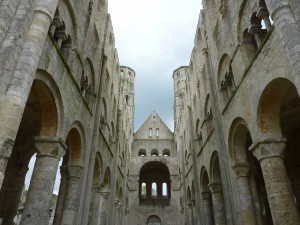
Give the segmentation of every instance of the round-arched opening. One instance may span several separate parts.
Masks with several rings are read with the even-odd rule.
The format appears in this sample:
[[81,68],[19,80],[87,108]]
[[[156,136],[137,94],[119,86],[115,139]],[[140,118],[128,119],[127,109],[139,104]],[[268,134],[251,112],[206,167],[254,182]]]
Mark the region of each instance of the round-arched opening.
[[170,201],[171,194],[170,189],[171,191],[170,183],[171,185],[170,178],[170,173],[168,167],[162,162],[153,161],[147,163],[142,167],[140,171],[139,182],[139,187],[140,204],[149,205],[168,205]]
[[138,153],[138,156],[142,156],[142,157],[146,156],[146,150],[144,149],[140,149]]
[[159,217],[154,215],[150,216],[147,220],[147,225],[161,225],[161,221]]
[[151,149],[151,156],[159,156],[158,150],[157,149],[153,149],[152,151]]
[[76,128],[72,128],[68,134],[66,143],[68,147],[68,154],[69,154],[67,162],[71,164],[80,164],[81,158],[81,150],[82,146],[81,141],[81,137],[79,132]]
[[170,150],[168,149],[164,149],[163,152],[163,156],[167,157],[170,156]]
[[[234,166],[235,173],[238,180],[241,175],[249,166],[249,170],[248,174],[242,174],[244,176],[248,176],[248,181],[247,186],[241,185],[237,181],[237,189],[240,195],[247,199],[252,199],[253,203],[252,207],[258,220],[263,221],[263,224],[273,224],[273,223],[264,180],[260,165],[257,159],[248,148],[252,145],[252,139],[246,123],[242,118],[236,118],[233,122],[230,131],[229,142],[230,150],[230,154],[232,158]],[[239,203],[241,204],[240,208],[243,209],[243,203]]]
[[56,136],[58,131],[58,116],[56,102],[51,90],[46,83],[40,80],[34,80],[26,103],[16,138],[14,143],[7,142],[3,144],[6,146],[13,145],[12,151],[5,170],[5,174],[0,192],[0,218],[2,218],[2,224],[13,224],[14,217],[21,217],[21,213],[18,209],[20,203],[25,205],[26,198],[24,198],[26,191],[24,187],[25,178],[29,180],[26,182],[30,184],[31,176],[26,176],[29,167],[33,168],[35,165],[29,165],[30,160],[35,157],[36,150],[35,145],[35,137],[40,136],[46,136],[51,138]]

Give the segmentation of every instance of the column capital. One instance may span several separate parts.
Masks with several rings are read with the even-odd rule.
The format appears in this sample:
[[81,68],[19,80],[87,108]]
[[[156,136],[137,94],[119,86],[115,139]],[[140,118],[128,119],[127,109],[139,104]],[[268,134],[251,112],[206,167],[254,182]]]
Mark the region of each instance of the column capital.
[[248,177],[249,172],[250,168],[248,163],[236,163],[233,167],[234,171],[235,169],[236,177]]
[[283,158],[287,139],[283,137],[279,137],[281,138],[272,138],[260,139],[255,142],[249,148],[250,151],[252,151],[253,155],[260,161],[266,158],[280,157]]
[[67,165],[66,168],[68,173],[68,177],[71,178],[80,178],[81,176],[81,174],[83,167],[79,165]]
[[192,201],[191,201],[187,203],[188,208],[192,208],[193,206],[193,205]]
[[65,143],[62,138],[58,137],[38,136],[36,137],[35,138],[35,147],[37,150],[37,156],[49,156],[53,157],[60,158],[65,154],[67,147]]
[[219,193],[223,192],[222,185],[223,184],[216,182],[212,182],[214,183],[210,183],[208,186],[212,194],[213,193]]

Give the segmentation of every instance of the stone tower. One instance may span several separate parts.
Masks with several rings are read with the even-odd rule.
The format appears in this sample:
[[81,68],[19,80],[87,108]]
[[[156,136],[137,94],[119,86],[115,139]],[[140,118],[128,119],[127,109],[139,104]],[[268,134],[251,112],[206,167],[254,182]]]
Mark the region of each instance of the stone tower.
[[130,167],[130,208],[129,224],[160,224],[171,225],[176,224],[180,221],[179,210],[179,201],[180,197],[178,191],[179,187],[178,164],[178,157],[174,142],[174,135],[160,118],[156,112],[152,112],[151,114],[141,127],[135,132],[134,137]]

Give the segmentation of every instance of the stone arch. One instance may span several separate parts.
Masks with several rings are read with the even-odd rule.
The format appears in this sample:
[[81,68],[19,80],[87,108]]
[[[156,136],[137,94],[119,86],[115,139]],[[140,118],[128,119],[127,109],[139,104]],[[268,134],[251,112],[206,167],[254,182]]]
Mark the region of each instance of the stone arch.
[[282,137],[282,133],[280,121],[281,110],[285,110],[282,106],[286,104],[290,101],[295,98],[297,99],[298,95],[297,90],[295,86],[292,82],[285,78],[276,78],[267,84],[262,93],[260,97],[257,109],[257,122],[259,130],[265,137]]
[[221,175],[219,163],[219,159],[217,151],[214,151],[211,157],[210,164],[210,178],[212,183],[215,182],[221,183],[222,182],[221,179]]
[[151,152],[151,156],[159,156],[159,151],[156,149],[152,149]]
[[102,184],[104,190],[108,191],[110,190],[111,176],[110,168],[108,166],[105,171],[103,179]]
[[229,147],[230,155],[234,163],[247,163],[247,155],[246,157],[247,151],[249,151],[246,146],[250,147],[249,141],[251,143],[252,143],[251,139],[252,141],[251,135],[250,138],[251,140],[249,140],[249,136],[250,134],[247,123],[241,118],[239,117],[234,119],[230,128],[229,134],[229,138],[228,143]]
[[228,144],[230,153],[233,163],[233,168],[236,178],[236,185],[237,191],[240,197],[237,202],[237,209],[239,212],[239,221],[242,222],[248,219],[251,221],[258,221],[262,224],[273,224],[264,180],[260,164],[258,161],[249,149],[252,144],[252,139],[247,124],[244,119],[239,117],[234,119],[230,128]]
[[[56,131],[57,131],[55,135],[57,136],[61,136],[63,131],[64,115],[64,110],[63,101],[60,92],[59,88],[54,80],[50,74],[44,70],[38,69],[36,72],[35,79],[36,81],[40,81],[41,82],[45,85],[45,89],[49,89],[47,90],[51,92],[51,95],[47,95],[51,98],[48,98],[48,101],[54,101],[50,104],[53,106],[55,105],[56,109],[56,113],[54,114],[57,118],[51,118],[52,122],[57,123]],[[47,112],[48,116],[51,116],[51,112]],[[49,135],[49,132],[48,134],[45,130],[45,135]],[[47,117],[45,115],[44,120],[47,120]],[[47,110],[45,107],[43,111]],[[54,113],[54,110],[52,110],[52,113]],[[46,122],[49,123],[49,122],[50,121]]]
[[152,215],[148,217],[147,221],[147,225],[161,225],[161,219],[157,216],[156,215]]
[[76,15],[74,9],[73,3],[69,0],[60,0],[58,4],[59,17],[61,21],[64,21],[66,25],[66,32],[73,38],[76,43],[77,39],[77,22]]
[[[27,101],[24,110],[16,138],[14,143],[7,142],[7,145],[13,145],[12,151],[6,168],[2,186],[0,193],[0,217],[3,219],[2,224],[12,224],[14,218],[17,213],[19,202],[21,196],[26,175],[28,168],[29,162],[35,153],[44,154],[36,146],[40,139],[45,142],[50,141],[57,140],[57,137],[61,131],[62,124],[61,126],[63,112],[61,99],[57,87],[49,74],[41,70],[37,70],[36,75],[37,78],[33,81]],[[34,185],[37,185],[40,180],[37,176]],[[37,167],[36,174],[40,171],[41,167]],[[56,152],[51,152],[55,158]],[[55,164],[51,169],[55,168]],[[50,171],[55,173],[56,171]]]
[[170,156],[170,150],[168,149],[164,149],[162,153],[163,156]]
[[211,192],[209,188],[209,184],[210,184],[208,173],[205,167],[203,166],[200,173],[200,186],[202,209],[201,208],[204,222],[205,220],[205,224],[212,225],[210,224],[215,224],[214,221],[213,209],[212,196]]
[[78,127],[77,122],[76,126],[74,123],[71,127],[70,131],[69,131],[66,139],[66,143],[68,147],[67,153],[65,156],[67,157],[65,163],[68,164],[77,165],[81,165],[83,156],[82,150],[83,148],[83,143],[82,132],[80,132],[78,128],[81,126],[79,125]]
[[231,66],[230,58],[228,54],[224,54],[221,58],[219,63],[218,72],[217,83],[218,81],[218,87],[220,91],[220,95],[222,107],[224,107],[228,101],[230,96],[231,96],[234,86],[234,79]]
[[144,149],[140,149],[138,152],[138,156],[147,156],[146,150]]
[[245,27],[246,21],[244,21],[248,19],[248,16],[245,15],[245,10],[248,3],[248,1],[246,0],[242,0],[240,4],[239,10],[238,13],[238,17],[237,30],[236,35],[237,33],[237,39],[240,44],[243,42],[243,36],[244,30],[248,27]]
[[92,103],[96,92],[95,82],[95,72],[92,60],[90,58],[86,58],[83,65],[83,69],[80,82],[81,86],[82,95],[83,95],[88,105],[91,106]]
[[210,164],[210,178],[211,184],[210,182],[209,186],[212,196],[212,200],[214,215],[214,220],[216,224],[227,224],[226,217],[226,211],[224,200],[223,192],[223,188],[221,176],[221,172],[219,162],[218,152],[214,151],[211,157]]
[[[152,161],[145,163],[140,170],[139,177],[139,194],[140,204],[145,205],[160,205],[165,206],[169,205],[171,196],[171,187],[170,173],[169,169],[164,163],[157,161]],[[163,196],[162,187],[165,182],[167,186],[167,196]],[[142,184],[145,183],[146,185],[146,196],[141,196],[142,190]],[[155,191],[154,189],[155,195],[153,195],[153,194],[153,188],[157,189]],[[155,184],[155,187],[153,187],[153,184]]]

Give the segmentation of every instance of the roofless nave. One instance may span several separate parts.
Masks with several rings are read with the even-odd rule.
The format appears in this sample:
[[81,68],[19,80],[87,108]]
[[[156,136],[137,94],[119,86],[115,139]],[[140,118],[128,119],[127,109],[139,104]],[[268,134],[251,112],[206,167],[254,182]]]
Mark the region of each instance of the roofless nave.
[[[0,65],[0,125],[0,224],[43,225],[53,224],[88,225],[172,225],[253,224],[257,225],[282,224],[292,225],[299,224],[300,175],[299,158],[299,127],[300,23],[300,3],[296,0],[259,0],[249,1],[227,0],[203,0],[204,9],[200,14],[193,50],[189,66],[180,67],[173,72],[175,98],[174,105],[175,133],[170,131],[154,111],[137,132],[133,134],[134,90],[135,72],[130,67],[120,66],[114,44],[114,37],[106,0],[93,1],[49,0],[10,1],[2,0],[0,4]],[[26,200],[21,195],[29,161],[35,153],[37,157]],[[62,177],[57,200],[53,199],[53,186],[58,168]],[[63,162],[62,167],[57,168],[61,158]]]

